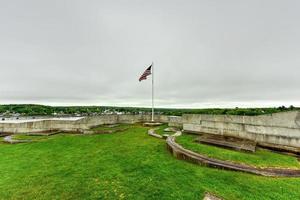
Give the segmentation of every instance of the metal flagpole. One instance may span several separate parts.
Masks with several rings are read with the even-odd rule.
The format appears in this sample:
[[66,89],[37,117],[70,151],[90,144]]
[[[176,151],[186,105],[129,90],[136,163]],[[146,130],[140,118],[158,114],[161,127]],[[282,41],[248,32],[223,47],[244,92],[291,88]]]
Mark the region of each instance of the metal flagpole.
[[152,61],[152,123],[154,120],[154,64]]

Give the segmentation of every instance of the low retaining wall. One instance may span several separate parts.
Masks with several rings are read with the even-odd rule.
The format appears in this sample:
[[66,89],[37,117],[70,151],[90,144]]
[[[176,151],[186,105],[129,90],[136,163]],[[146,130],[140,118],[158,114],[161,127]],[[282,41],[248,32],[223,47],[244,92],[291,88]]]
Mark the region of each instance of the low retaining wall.
[[[185,114],[181,117],[177,116],[155,115],[155,121],[165,123],[169,123],[169,126],[182,127],[184,131],[199,133],[205,133],[225,135],[253,140],[259,143],[268,144],[273,144],[297,148],[300,148],[300,111],[294,111],[292,112],[278,113],[270,115],[252,116],[215,115],[201,115]],[[0,122],[0,133],[21,133],[36,132],[59,131],[69,131],[82,132],[92,127],[104,124],[129,123],[133,123],[151,121],[151,115],[101,115],[99,116],[87,117],[76,120],[63,120],[45,119],[26,122]]]
[[[134,123],[151,121],[151,115],[100,115],[98,116],[86,117],[76,120],[67,120],[61,119],[57,120],[53,119],[45,119],[23,122],[0,122],[0,133],[20,133],[37,132],[60,131],[64,131],[85,132],[83,131],[92,127],[105,124],[128,123]],[[154,120],[164,123],[169,123],[170,116],[160,115],[156,115]]]
[[225,161],[208,157],[194,152],[184,148],[180,145],[176,143],[175,138],[174,136],[169,136],[166,141],[167,143],[167,147],[169,150],[176,158],[189,161],[196,164],[205,165],[211,167],[216,167],[218,168],[245,172],[263,176],[282,177],[300,177],[300,170],[285,169],[273,168],[257,168],[253,166],[242,164],[233,163],[229,161]]
[[293,112],[277,113],[271,115],[251,116],[218,115],[198,115],[186,114],[182,116],[183,129],[184,131],[196,133],[206,133],[224,135],[248,139],[253,140],[259,143],[267,143],[276,144],[284,146],[289,146],[293,147],[300,148],[300,111],[291,111]]

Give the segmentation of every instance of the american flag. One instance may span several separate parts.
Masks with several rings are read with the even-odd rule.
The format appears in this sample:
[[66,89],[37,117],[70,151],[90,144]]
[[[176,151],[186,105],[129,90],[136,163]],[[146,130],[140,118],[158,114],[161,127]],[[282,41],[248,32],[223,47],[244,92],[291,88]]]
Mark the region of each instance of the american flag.
[[146,80],[147,78],[147,76],[151,75],[151,73],[152,63],[144,72],[141,76],[140,75],[139,81]]

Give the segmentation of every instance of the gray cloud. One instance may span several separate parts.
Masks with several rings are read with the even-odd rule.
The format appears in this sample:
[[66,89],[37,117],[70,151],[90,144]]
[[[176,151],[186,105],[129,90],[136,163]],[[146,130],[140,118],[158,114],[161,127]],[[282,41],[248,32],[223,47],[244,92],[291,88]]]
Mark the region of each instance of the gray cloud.
[[214,107],[257,106],[300,105],[300,56],[300,25],[300,2],[295,0],[277,1],[272,0],[226,1],[171,0],[161,1],[115,0],[111,1],[55,0],[14,0],[8,1],[0,0],[0,65],[1,69],[0,90],[0,103],[38,103],[60,105],[91,105],[149,106],[151,97],[151,81],[138,82],[138,77],[153,60],[155,65],[156,104],[161,107]]

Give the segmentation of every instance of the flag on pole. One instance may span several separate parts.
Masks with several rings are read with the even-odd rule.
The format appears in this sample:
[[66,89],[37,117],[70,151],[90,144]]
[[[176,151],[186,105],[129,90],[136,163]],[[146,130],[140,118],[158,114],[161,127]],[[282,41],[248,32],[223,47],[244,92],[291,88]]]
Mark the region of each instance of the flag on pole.
[[151,75],[152,63],[144,72],[141,76],[140,75],[139,81],[146,80],[147,78],[147,76]]
[[146,80],[148,76],[152,74],[152,114],[151,121],[154,122],[154,68],[153,61],[152,63],[144,72],[141,76],[140,75],[139,81]]

